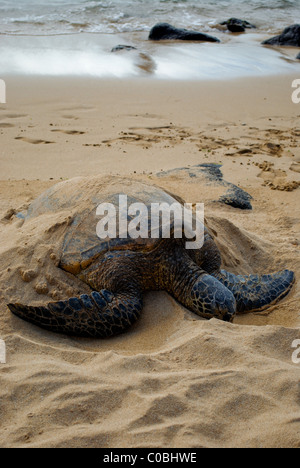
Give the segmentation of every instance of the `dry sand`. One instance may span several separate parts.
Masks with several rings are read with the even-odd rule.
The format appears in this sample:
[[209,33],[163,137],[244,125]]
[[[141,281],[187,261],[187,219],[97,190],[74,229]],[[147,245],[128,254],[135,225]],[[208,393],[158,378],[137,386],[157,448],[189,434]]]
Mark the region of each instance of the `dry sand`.
[[[216,233],[225,268],[237,273],[271,272],[286,268],[293,269],[300,277],[299,128],[300,106],[291,102],[291,82],[298,77],[286,76],[219,83],[162,82],[146,80],[108,82],[91,80],[7,78],[8,104],[0,107],[1,148],[0,153],[0,256],[1,260],[0,335],[7,345],[7,364],[0,364],[0,447],[300,447],[300,366],[292,362],[292,342],[300,337],[299,283],[284,301],[264,312],[238,317],[233,324],[202,320],[179,305],[164,292],[147,294],[142,318],[127,334],[108,340],[75,339],[46,332],[11,315],[5,304],[11,300],[41,303],[73,294],[80,285],[49,262],[49,252],[56,246],[37,242],[44,232],[61,221],[55,217],[39,223],[31,232],[24,232],[14,213],[27,207],[34,198],[56,182],[77,176],[104,175],[120,175],[155,183],[183,197],[189,202],[205,202],[207,222]],[[221,163],[225,179],[240,186],[253,196],[253,211],[242,211],[217,203],[216,188],[178,174],[157,178],[157,172],[207,162]]]

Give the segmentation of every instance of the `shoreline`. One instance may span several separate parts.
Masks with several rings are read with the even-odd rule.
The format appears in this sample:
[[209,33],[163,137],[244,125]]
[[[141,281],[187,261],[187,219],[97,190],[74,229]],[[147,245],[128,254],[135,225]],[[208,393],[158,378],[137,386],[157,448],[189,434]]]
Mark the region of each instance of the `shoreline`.
[[[220,44],[189,42],[191,41],[149,41],[145,33],[122,33],[116,34],[82,33],[49,36],[9,35],[0,35],[0,41],[3,52],[0,58],[0,68],[11,74],[36,76],[41,78],[49,76],[60,77],[64,76],[73,77],[110,79],[117,78],[129,80],[137,77],[164,80],[193,80],[197,81],[218,80],[253,77],[262,77],[273,75],[295,73],[299,70],[299,62],[296,58],[299,49],[292,47],[269,47],[262,45],[262,41],[271,36],[257,32],[242,34],[229,34],[217,32],[217,37],[221,40]],[[112,49],[119,44],[127,44],[133,46],[136,50],[113,52]]]

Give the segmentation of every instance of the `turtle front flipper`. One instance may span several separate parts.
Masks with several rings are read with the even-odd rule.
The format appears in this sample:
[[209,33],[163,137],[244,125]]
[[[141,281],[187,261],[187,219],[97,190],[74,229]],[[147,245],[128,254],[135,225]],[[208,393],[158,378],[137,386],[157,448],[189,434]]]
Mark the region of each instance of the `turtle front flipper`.
[[142,295],[138,292],[126,292],[114,294],[106,290],[98,292],[94,292],[89,296],[84,294],[78,298],[71,298],[67,300],[54,303],[50,303],[46,306],[34,307],[36,306],[26,306],[19,304],[9,304],[8,306],[12,313],[25,320],[53,332],[62,333],[69,335],[91,337],[109,337],[122,333],[132,325],[139,318],[143,305]]
[[261,275],[237,276],[222,269],[221,272],[214,276],[228,288],[235,296],[237,303],[237,313],[244,313],[262,310],[276,303],[285,297],[291,290],[295,281],[295,274],[288,270],[269,275]]
[[236,314],[236,301],[232,292],[214,277],[208,274],[196,265],[185,252],[181,252],[181,255],[175,257],[175,264],[173,259],[169,260],[168,266],[171,272],[171,275],[168,282],[163,289],[165,289],[183,305],[196,314],[209,320],[214,318],[229,322],[232,322]]

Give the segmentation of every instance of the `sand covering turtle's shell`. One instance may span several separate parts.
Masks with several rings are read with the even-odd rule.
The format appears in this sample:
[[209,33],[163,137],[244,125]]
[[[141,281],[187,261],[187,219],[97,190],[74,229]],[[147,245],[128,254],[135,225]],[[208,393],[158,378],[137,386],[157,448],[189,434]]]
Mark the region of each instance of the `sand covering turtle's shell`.
[[[77,178],[62,182],[52,187],[31,203],[26,213],[21,214],[27,224],[36,218],[41,219],[54,213],[66,216],[65,230],[63,239],[61,242],[60,267],[73,274],[78,274],[85,269],[100,255],[112,250],[150,250],[156,247],[158,242],[159,230],[153,235],[150,218],[153,204],[170,207],[179,201],[170,194],[156,186],[120,177],[104,178],[100,176],[87,178]],[[136,239],[126,233],[135,214],[127,212],[129,208],[142,203],[147,213],[147,236]],[[97,234],[97,224],[100,219],[97,209],[102,206],[102,215],[107,215],[107,204],[113,207],[110,219],[116,226],[116,237],[110,238],[99,238]],[[126,210],[121,216],[125,216],[126,230],[123,232],[119,222],[120,210],[119,204],[121,196],[126,197]],[[167,227],[172,229],[174,217],[169,218],[171,225]],[[55,229],[55,225],[51,230]]]

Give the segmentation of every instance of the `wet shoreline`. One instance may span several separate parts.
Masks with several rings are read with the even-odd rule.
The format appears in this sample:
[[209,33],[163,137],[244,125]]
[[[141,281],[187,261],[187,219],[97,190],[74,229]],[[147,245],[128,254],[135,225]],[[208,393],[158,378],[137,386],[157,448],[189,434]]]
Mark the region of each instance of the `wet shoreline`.
[[[3,51],[0,58],[0,68],[3,74],[10,74],[36,76],[89,76],[97,78],[122,78],[149,77],[172,80],[203,80],[207,79],[220,80],[253,76],[269,76],[290,73],[297,73],[299,69],[299,62],[296,58],[299,49],[292,47],[265,47],[260,43],[271,36],[256,31],[244,34],[229,34],[217,31],[215,35],[221,40],[220,44],[173,41],[152,42],[148,40],[148,33],[102,34],[79,34],[59,36],[22,36],[22,42],[19,36],[0,36],[0,41]],[[112,49],[120,44],[125,44],[136,48],[131,50],[123,50],[112,53]]]

